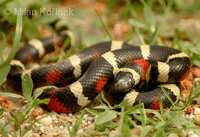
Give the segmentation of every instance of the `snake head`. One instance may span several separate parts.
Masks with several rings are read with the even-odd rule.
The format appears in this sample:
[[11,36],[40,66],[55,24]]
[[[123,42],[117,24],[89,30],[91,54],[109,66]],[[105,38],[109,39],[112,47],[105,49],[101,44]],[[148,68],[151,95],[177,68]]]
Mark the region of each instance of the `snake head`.
[[112,91],[119,92],[126,92],[128,91],[134,86],[135,82],[133,75],[129,72],[121,72],[117,73],[117,74],[114,79],[114,80],[113,84],[114,82],[112,89],[114,90]]

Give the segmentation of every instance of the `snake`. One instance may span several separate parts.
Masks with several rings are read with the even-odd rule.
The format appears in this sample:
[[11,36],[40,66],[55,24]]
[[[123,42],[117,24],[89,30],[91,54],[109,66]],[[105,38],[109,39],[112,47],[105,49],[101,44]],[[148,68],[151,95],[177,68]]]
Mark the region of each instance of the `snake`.
[[[159,98],[161,98],[164,107],[170,107],[171,103],[167,96],[169,96],[173,102],[178,100],[180,93],[179,83],[187,74],[191,66],[191,62],[189,56],[185,53],[175,49],[163,46],[153,45],[133,45],[119,41],[107,41],[98,43],[88,47],[73,55],[64,60],[49,64],[36,68],[30,69],[26,69],[25,66],[28,62],[37,60],[37,59],[54,50],[54,45],[62,45],[65,39],[70,36],[66,32],[67,27],[62,25],[57,25],[59,32],[56,36],[45,38],[32,40],[25,46],[19,50],[10,64],[11,69],[7,77],[7,82],[16,90],[21,90],[21,83],[22,79],[26,74],[30,75],[33,82],[35,92],[39,91],[43,93],[37,98],[42,99],[50,98],[49,104],[41,104],[41,106],[47,110],[59,113],[70,113],[75,112],[87,106],[102,91],[111,104],[117,104],[126,99],[128,100],[127,105],[127,109],[141,102],[144,103],[145,108],[155,109],[159,109]],[[137,91],[137,87],[147,80],[147,75],[149,75],[149,80],[152,81],[153,89],[149,87],[148,92],[143,92]],[[63,87],[56,86],[63,82],[69,83]]]

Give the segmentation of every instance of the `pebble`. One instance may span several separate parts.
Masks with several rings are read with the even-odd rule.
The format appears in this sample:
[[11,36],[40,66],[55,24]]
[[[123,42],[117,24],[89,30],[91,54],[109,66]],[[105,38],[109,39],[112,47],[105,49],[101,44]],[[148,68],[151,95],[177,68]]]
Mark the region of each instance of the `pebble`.
[[171,133],[167,136],[170,137],[180,137],[178,135],[174,133]]
[[117,130],[113,130],[109,132],[109,137],[120,137],[119,132]]
[[32,116],[35,118],[44,114],[44,110],[42,108],[38,107],[39,108],[35,108],[32,112]]
[[181,130],[181,132],[180,130],[181,136],[186,137],[187,136],[187,132],[185,130]]
[[189,135],[188,137],[199,137],[199,135],[195,134],[191,134],[193,135]]
[[200,80],[200,78],[196,78],[195,77],[194,82],[199,82]]
[[51,135],[43,134],[39,137],[54,137]]
[[4,129],[8,131],[12,131],[13,130],[13,126],[9,124],[5,126]]
[[41,136],[37,133],[32,133],[32,136],[30,137],[39,137]]
[[44,126],[40,126],[40,128],[41,132],[45,132],[45,127]]
[[67,131],[63,131],[65,132],[60,132],[58,137],[69,137],[69,132]]
[[87,124],[90,125],[91,123],[91,121],[87,121]]
[[78,132],[81,133],[85,131],[83,129],[79,129]]
[[[49,116],[42,117],[44,116],[38,116],[37,120],[38,119],[41,119],[39,120],[38,121],[39,123],[43,125],[48,125],[52,124],[52,120],[51,116],[47,115]],[[39,118],[44,117],[42,119]]]
[[199,135],[198,135],[193,132],[189,132],[188,135],[188,137],[199,137]]
[[69,113],[68,116],[71,117],[73,116],[72,113]]
[[138,135],[139,136],[141,131],[143,127],[139,125],[137,126],[136,127],[132,129],[131,133],[134,134]]
[[195,114],[195,119],[198,125],[200,125],[200,114],[196,115]]
[[198,97],[199,98],[195,98],[194,101],[196,101],[197,105],[200,105],[200,98]]
[[94,131],[95,129],[95,125],[93,124],[91,124],[87,127],[86,127],[85,131]]
[[189,114],[191,115],[185,115],[185,119],[186,117],[188,120],[192,120],[196,117],[195,116],[194,114]]
[[71,119],[72,126],[74,126],[76,122],[77,119]]
[[200,114],[200,108],[195,108],[194,113],[194,115]]
[[51,115],[52,119],[52,120],[57,121],[58,119],[56,115],[55,114]]

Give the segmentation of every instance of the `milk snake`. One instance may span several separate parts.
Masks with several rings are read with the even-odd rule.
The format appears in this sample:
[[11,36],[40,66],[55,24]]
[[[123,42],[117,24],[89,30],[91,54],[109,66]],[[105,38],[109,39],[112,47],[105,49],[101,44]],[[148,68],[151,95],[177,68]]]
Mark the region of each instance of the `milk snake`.
[[[161,95],[164,107],[169,107],[171,104],[162,90],[164,88],[174,102],[180,97],[180,89],[176,84],[186,75],[191,65],[188,55],[180,51],[170,48],[162,46],[144,45],[134,46],[118,41],[110,41],[98,43],[83,50],[62,61],[58,61],[58,62],[37,68],[25,70],[24,64],[43,56],[47,52],[53,51],[55,44],[60,45],[68,36],[65,30],[65,26],[60,25],[59,33],[56,37],[52,37],[38,40],[33,40],[26,46],[17,53],[14,59],[10,64],[11,66],[11,70],[7,78],[8,83],[16,89],[20,90],[21,79],[25,74],[29,74],[33,81],[35,91],[44,91],[39,97],[41,99],[50,98],[48,105],[42,104],[41,106],[48,110],[57,112],[58,113],[66,113],[75,112],[89,104],[104,88],[105,93],[105,97],[109,100],[111,104],[115,104],[120,103],[123,99],[128,99],[128,103],[127,106],[130,107],[140,102],[143,102],[146,108],[159,109],[159,103],[158,95]],[[133,88],[146,80],[146,72],[150,66],[150,81],[162,83],[156,87],[156,88],[149,92],[138,92]],[[64,87],[56,87],[55,85],[64,82],[70,82],[72,81],[76,81],[69,85]]]

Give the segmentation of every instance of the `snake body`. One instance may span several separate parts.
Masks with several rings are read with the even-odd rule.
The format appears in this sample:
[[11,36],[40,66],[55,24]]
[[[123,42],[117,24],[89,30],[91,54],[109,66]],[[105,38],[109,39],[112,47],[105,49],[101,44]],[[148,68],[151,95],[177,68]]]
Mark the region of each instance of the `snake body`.
[[[143,66],[139,64],[146,64],[143,62],[148,62],[148,66],[155,64],[152,71],[153,76],[153,80],[164,83],[170,83],[168,84],[162,85],[173,99],[174,101],[179,96],[180,92],[178,87],[171,83],[175,83],[181,80],[183,76],[187,73],[190,67],[190,60],[187,54],[174,49],[161,46],[151,46],[147,45],[143,46],[133,46],[122,42],[116,41],[109,41],[96,44],[90,47],[85,49],[74,55],[65,60],[34,69],[27,70],[23,70],[19,78],[23,76],[28,73],[31,77],[33,81],[35,89],[44,91],[39,97],[41,99],[50,98],[50,101],[48,105],[41,105],[46,109],[60,113],[67,113],[74,112],[84,107],[92,101],[104,88],[110,79],[115,75],[120,72],[127,71],[126,63],[134,62],[136,67],[135,67],[137,71],[130,75],[142,75],[145,67],[139,67],[136,65]],[[159,86],[151,92],[145,93],[133,92],[129,92],[123,96],[122,95],[122,100],[126,98],[130,99],[129,105],[131,106],[140,101],[147,100],[149,101],[146,106],[148,108],[157,108],[155,107],[149,107],[155,104],[155,97],[158,102],[158,93],[161,92],[161,86]],[[47,86],[46,85],[56,84],[65,81],[69,81],[72,79],[79,79],[72,84],[65,87]],[[135,83],[136,86],[141,80],[141,78],[135,79],[139,77],[135,77],[134,80],[139,82]],[[166,106],[170,106],[168,101],[168,103],[163,102]],[[17,63],[13,63],[12,66],[17,66]],[[114,99],[116,95],[112,93],[113,95]],[[152,101],[149,100],[153,97]],[[162,96],[166,96],[163,93]]]
[[[50,98],[50,102],[46,105],[42,104],[45,109],[59,113],[68,113],[77,111],[87,105],[104,89],[106,98],[110,101],[111,104],[119,104],[123,99],[128,99],[128,106],[130,107],[140,102],[144,102],[145,108],[159,109],[159,101],[158,97],[160,93],[164,107],[169,107],[170,103],[166,96],[162,91],[164,88],[174,102],[177,100],[180,94],[180,90],[178,86],[174,84],[180,81],[187,73],[191,66],[190,59],[187,54],[178,50],[162,46],[153,46],[147,45],[135,46],[119,41],[110,41],[98,43],[83,50],[62,61],[61,61],[34,69],[25,69],[24,65],[31,61],[33,61],[54,50],[54,45],[61,45],[69,35],[66,32],[67,27],[59,24],[58,22],[57,27],[58,33],[56,36],[45,38],[32,40],[23,48],[19,50],[10,64],[11,66],[11,70],[7,78],[8,83],[15,89],[21,90],[21,82],[24,75],[29,74],[33,82],[34,88],[37,91],[43,91],[39,98],[41,99]],[[150,67],[150,80],[161,83],[161,85],[149,90],[152,92],[139,92],[133,89],[146,80],[147,71]],[[57,87],[54,85],[68,81],[76,81],[73,83],[64,87]]]

